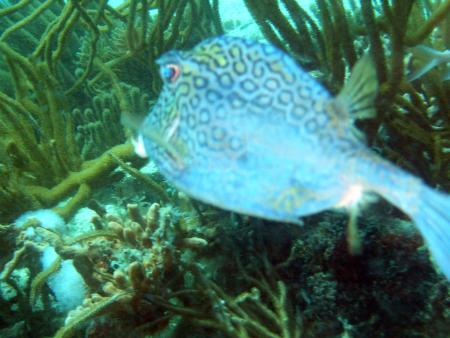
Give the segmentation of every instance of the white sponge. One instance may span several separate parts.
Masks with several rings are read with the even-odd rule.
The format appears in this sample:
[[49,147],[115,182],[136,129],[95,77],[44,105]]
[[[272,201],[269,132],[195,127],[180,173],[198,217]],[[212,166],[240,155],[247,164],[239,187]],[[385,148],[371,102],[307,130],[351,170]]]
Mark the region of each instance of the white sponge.
[[57,214],[57,213],[50,209],[41,209],[37,210],[31,211],[26,212],[17,218],[14,223],[15,223],[16,227],[21,227],[30,219],[35,218],[40,222],[41,226],[47,229],[55,231],[59,233],[63,233],[65,229],[65,223],[62,217]]
[[[82,304],[86,294],[86,287],[82,277],[75,268],[71,259],[62,261],[60,269],[55,273],[51,275],[48,281],[48,285],[52,290],[58,302],[58,307],[60,311],[67,312]],[[41,263],[45,271],[58,257],[58,255],[53,247],[49,246],[44,249],[41,259]]]

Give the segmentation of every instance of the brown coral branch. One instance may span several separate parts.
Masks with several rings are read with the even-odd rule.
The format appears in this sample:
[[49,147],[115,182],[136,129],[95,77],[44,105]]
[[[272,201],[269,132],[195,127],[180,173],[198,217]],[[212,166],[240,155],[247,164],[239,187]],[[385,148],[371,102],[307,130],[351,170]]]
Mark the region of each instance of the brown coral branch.
[[152,191],[156,193],[160,197],[163,202],[169,202],[170,199],[166,191],[156,182],[148,176],[143,174],[136,169],[126,163],[116,156],[111,152],[108,152],[109,156],[125,171],[141,182]]
[[53,37],[61,31],[66,23],[74,14],[75,8],[72,1],[69,1],[63,9],[62,13],[50,23],[47,27],[46,34],[42,35],[38,44],[31,55],[30,59],[35,60],[45,51],[48,60],[50,56],[50,50],[49,45],[52,40],[53,42]]
[[127,28],[127,36],[128,48],[131,50],[137,49],[138,41],[136,41],[135,29],[135,25],[137,8],[137,0],[131,0],[129,6],[129,10]]
[[330,10],[325,0],[317,0],[319,10],[323,36],[325,37],[326,64],[326,68],[330,70],[334,81],[333,82],[338,82],[339,85],[342,85],[344,77],[344,66],[343,59],[340,52],[341,34],[344,33],[337,29],[335,21],[330,7]]
[[48,0],[45,2],[36,10],[31,14],[7,29],[6,29],[0,37],[0,41],[4,41],[14,32],[18,30],[31,22],[39,16],[53,4],[56,0]]
[[140,48],[143,48],[147,39],[147,33],[149,20],[148,19],[148,13],[149,7],[148,0],[142,0],[141,9],[141,31],[139,44]]
[[440,4],[436,11],[432,14],[430,18],[411,35],[406,38],[406,45],[410,46],[414,46],[422,42],[433,30],[439,23],[450,15],[450,0],[446,0],[445,2]]
[[299,39],[299,49],[303,55],[308,55],[315,61],[320,64],[323,64],[325,57],[325,43],[319,28],[316,23],[311,17],[306,10],[301,7],[296,0],[282,0],[284,4],[289,12],[292,19],[296,25],[296,27]]
[[[55,68],[57,60],[60,58],[65,48],[66,42],[71,31],[75,25],[78,21],[80,13],[81,12],[73,11],[65,23],[65,25],[59,33],[58,33],[56,41],[56,49],[51,52],[51,43],[47,43],[45,50],[46,52],[46,58],[48,65],[49,69],[51,70],[53,74],[56,74],[56,70]],[[77,2],[75,1],[72,3],[77,4]]]
[[360,0],[362,13],[371,47],[371,53],[376,67],[378,80],[380,84],[385,82],[387,79],[387,74],[386,63],[382,44],[379,29],[376,23],[374,11],[372,4],[372,1]]
[[335,19],[336,29],[339,33],[342,46],[346,61],[351,69],[356,62],[357,58],[354,47],[352,37],[350,31],[350,27],[347,16],[350,16],[350,13],[346,12],[342,1],[332,0],[331,3],[332,8],[336,15]]
[[408,20],[412,7],[412,2],[398,1],[392,7],[388,4],[387,0],[383,0],[382,4],[385,15],[390,23],[391,47],[392,52],[391,57],[391,69],[388,81],[388,87],[384,87],[384,94],[383,98],[386,105],[390,104],[394,98],[398,90],[404,74],[404,66],[403,62],[404,54],[404,37],[405,37]]
[[87,64],[87,65],[82,74],[72,86],[71,88],[66,91],[66,95],[71,95],[78,90],[80,86],[84,83],[91,73],[94,63],[94,59],[97,53],[97,43],[100,37],[100,33],[96,23],[101,16],[107,4],[107,0],[102,0],[95,19],[93,21],[85,10],[76,2],[74,3],[81,16],[91,31],[92,35],[91,38],[89,58]]
[[27,5],[32,1],[30,0],[21,0],[21,1],[13,5],[7,7],[0,10],[0,18],[1,18],[8,15],[13,13],[21,9]]
[[44,284],[49,278],[50,276],[56,272],[57,272],[61,265],[61,258],[58,256],[50,266],[46,269],[37,274],[31,283],[29,302],[32,307],[35,303],[39,295]]
[[11,274],[17,266],[22,258],[29,250],[29,249],[33,247],[33,244],[29,242],[26,242],[21,248],[16,250],[13,255],[12,259],[6,263],[0,275],[0,280],[4,281],[8,279],[9,278]]
[[[46,169],[48,173],[52,173],[51,168],[45,168],[45,163],[48,163],[48,155],[41,151],[34,139],[32,138],[33,132],[26,120],[13,109],[11,109],[9,98],[2,93],[0,93],[0,106],[2,114],[1,115],[5,120],[5,122],[8,126],[8,136],[12,137],[15,143],[15,147],[19,149],[19,153],[13,150],[12,156],[18,156],[17,159],[26,164],[28,169],[35,173],[43,173]],[[18,107],[20,108],[19,112],[23,111],[21,106],[17,105],[15,101],[13,107]],[[26,157],[20,155],[26,155]]]
[[42,88],[40,78],[33,65],[28,59],[12,49],[9,45],[5,43],[0,41],[0,51],[4,53],[8,57],[12,60],[18,65],[19,65],[24,74],[26,74],[32,85],[38,99],[40,103],[45,104],[45,94]]
[[[176,41],[179,37],[179,30],[185,8],[187,4],[187,0],[181,0],[175,13],[175,18],[172,24],[174,28],[172,34],[167,40],[166,45],[162,48],[167,49],[172,48],[175,44]],[[196,5],[194,1],[189,1],[190,7],[191,5],[192,18],[186,31],[191,31],[193,26],[197,20],[195,20],[196,12]],[[190,33],[183,33],[185,36]]]

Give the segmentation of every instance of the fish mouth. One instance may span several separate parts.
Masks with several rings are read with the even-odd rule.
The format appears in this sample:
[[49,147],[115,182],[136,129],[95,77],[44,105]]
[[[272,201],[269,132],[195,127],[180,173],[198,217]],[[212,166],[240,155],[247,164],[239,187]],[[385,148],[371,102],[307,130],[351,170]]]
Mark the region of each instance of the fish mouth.
[[134,147],[135,151],[137,155],[144,158],[148,158],[149,156],[145,146],[145,139],[147,139],[163,151],[176,169],[181,171],[186,168],[186,162],[185,162],[181,145],[173,142],[172,137],[168,138],[169,135],[164,136],[157,132],[146,130],[141,129],[137,136],[132,139],[132,143]]

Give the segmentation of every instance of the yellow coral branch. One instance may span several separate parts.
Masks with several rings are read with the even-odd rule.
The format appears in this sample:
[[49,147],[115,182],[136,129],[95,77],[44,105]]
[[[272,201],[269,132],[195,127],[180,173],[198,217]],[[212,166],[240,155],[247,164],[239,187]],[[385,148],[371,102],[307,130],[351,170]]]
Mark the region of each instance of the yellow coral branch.
[[77,192],[64,207],[59,208],[55,208],[54,211],[60,215],[63,219],[67,220],[71,218],[78,210],[82,205],[84,203],[88,200],[91,195],[91,189],[88,184],[84,183],[80,185],[80,186]]
[[102,178],[115,167],[115,163],[109,155],[108,152],[112,153],[118,157],[124,159],[129,160],[135,157],[133,148],[131,144],[123,144],[114,147],[110,150],[106,152],[98,158],[84,163],[84,168],[78,172],[72,173],[65,179],[57,185],[50,189],[40,186],[29,186],[29,192],[45,205],[51,205],[65,197],[82,184],[85,183],[94,183]]
[[106,298],[100,301],[95,303],[89,307],[82,310],[77,316],[72,319],[64,326],[58,330],[54,338],[69,338],[73,336],[75,332],[75,330],[87,321],[109,310],[123,297],[130,293],[130,291],[125,291],[118,293],[111,297]]
[[41,291],[42,287],[51,275],[55,273],[55,272],[59,270],[61,263],[61,257],[58,256],[50,266],[36,275],[31,284],[30,295],[30,297],[29,302],[32,307],[35,303],[38,295]]

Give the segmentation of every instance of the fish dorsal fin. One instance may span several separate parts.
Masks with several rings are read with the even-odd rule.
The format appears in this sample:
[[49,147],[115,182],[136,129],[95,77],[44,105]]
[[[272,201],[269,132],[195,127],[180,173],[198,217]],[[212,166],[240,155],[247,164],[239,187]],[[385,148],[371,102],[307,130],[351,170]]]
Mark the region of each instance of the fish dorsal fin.
[[334,100],[333,104],[340,113],[348,116],[350,123],[357,119],[362,119],[373,118],[375,115],[374,103],[378,89],[378,84],[376,71],[371,57],[367,53],[354,66],[349,80],[339,94]]

